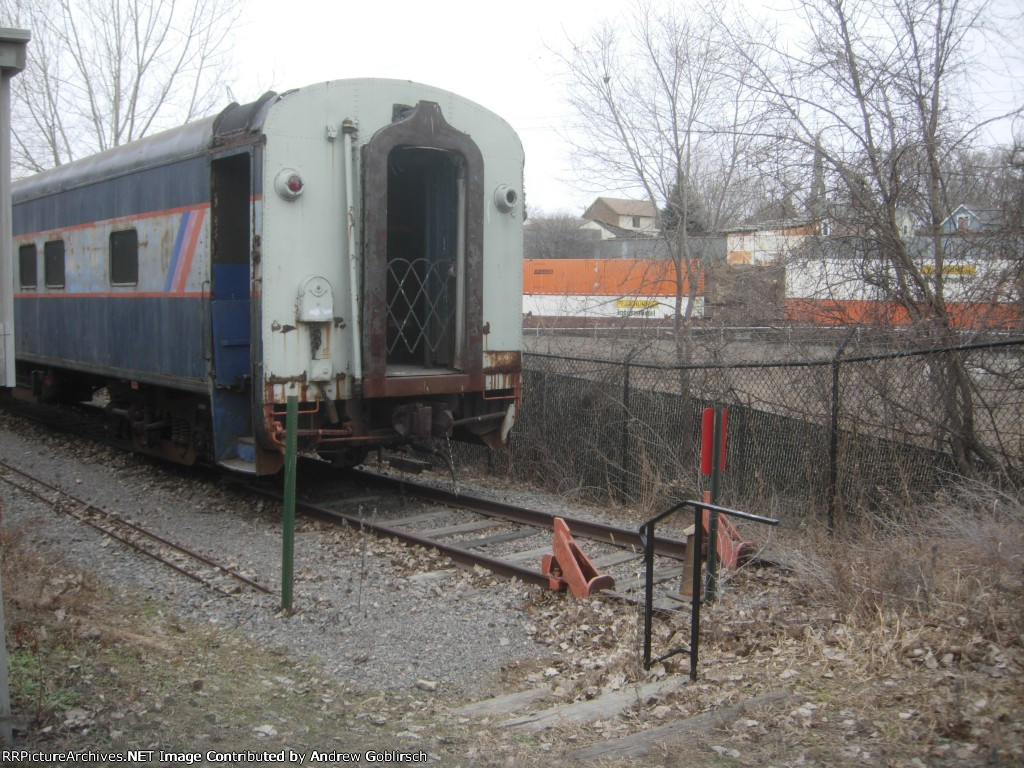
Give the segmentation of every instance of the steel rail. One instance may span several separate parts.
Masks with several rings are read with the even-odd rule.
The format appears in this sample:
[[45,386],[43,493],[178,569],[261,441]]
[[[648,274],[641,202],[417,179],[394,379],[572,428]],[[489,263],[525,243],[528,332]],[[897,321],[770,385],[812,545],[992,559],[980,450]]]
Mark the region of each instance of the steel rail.
[[[549,586],[549,579],[536,567],[525,566],[414,532],[408,529],[326,507],[316,503],[296,500],[296,510],[305,515],[386,536],[420,547],[436,549],[461,565],[483,567],[501,576],[520,579],[525,583],[545,587]],[[561,516],[461,493],[455,493],[436,487],[378,474],[367,470],[348,470],[349,475],[367,484],[432,503],[463,509],[489,517],[540,529],[553,529],[553,518]],[[570,517],[563,517],[575,536],[603,541],[620,547],[635,547],[638,557],[643,554],[643,543],[637,531]],[[674,559],[682,559],[685,552],[685,542],[669,538],[655,539],[656,552]],[[281,502],[283,497],[275,491],[246,484],[248,491]],[[630,602],[639,601],[616,591],[608,596]]]
[[[643,544],[637,531],[574,517],[533,510],[498,501],[380,474],[363,468],[346,470],[349,476],[364,483],[389,489],[403,495],[474,512],[482,515],[536,528],[552,530],[554,517],[561,517],[567,524],[575,537],[605,542],[621,548],[631,548],[641,557]],[[296,509],[304,514],[346,524],[423,547],[433,548],[445,554],[459,564],[471,567],[479,565],[505,577],[518,579],[534,585],[549,586],[549,580],[538,569],[522,566],[466,548],[420,535],[412,531],[304,502],[297,502]],[[666,537],[657,537],[653,543],[655,554],[677,560],[685,558],[685,541]],[[239,486],[253,493],[281,501],[281,494],[240,481]],[[628,595],[615,592],[607,594],[611,598],[637,602]],[[246,582],[255,589],[274,594],[261,585]],[[126,541],[131,546],[162,561],[162,559]],[[184,553],[202,560],[202,556],[184,549]],[[21,414],[33,420],[41,420],[32,415]],[[214,568],[223,568],[217,564],[207,562]],[[169,547],[177,547],[172,542],[165,542]],[[234,573],[233,578],[246,579]],[[316,460],[308,459],[312,463],[323,464]]]
[[[230,592],[158,554],[88,518],[84,513],[91,513],[102,517],[116,525],[121,525],[138,534],[203,564],[264,594],[273,595],[273,591],[222,565],[196,552],[168,540],[161,536],[77,497],[5,462],[0,461],[0,467],[44,488],[48,491],[70,500],[80,505],[79,513],[69,512],[72,516],[102,533],[160,562],[179,573],[226,596],[233,596]],[[51,506],[56,506],[57,502],[28,487],[19,484],[6,477],[0,477],[5,482]]]
[[[475,551],[417,534],[411,531],[309,503],[296,501],[296,511],[310,516],[334,522],[342,522],[378,535],[391,537],[424,548],[434,548],[459,564],[470,567],[480,566],[507,578],[516,578],[528,584],[548,588],[551,580],[538,569],[520,565]],[[615,590],[592,592],[592,597],[606,600],[617,601],[636,606],[643,606],[643,597]],[[266,497],[281,501],[282,497],[274,492],[249,486],[250,490]],[[667,610],[663,607],[654,606],[653,613],[670,615],[676,613],[675,609]]]
[[[364,469],[348,469],[348,473],[369,483],[388,487],[406,495],[472,511],[491,517],[495,517],[530,526],[552,529],[554,518],[559,517],[566,521],[574,537],[584,538],[606,542],[621,547],[635,547],[639,554],[644,551],[644,544],[638,531],[597,522],[520,507],[507,503],[452,491],[399,478],[383,475]],[[685,541],[660,536],[654,543],[654,552],[659,555],[679,560],[684,558],[686,545]]]
[[[548,578],[537,569],[522,566],[435,539],[419,535],[409,530],[320,506],[316,504],[296,500],[296,511],[309,516],[334,522],[342,522],[354,528],[370,531],[375,534],[390,537],[425,548],[433,548],[446,555],[456,562],[470,567],[479,565],[507,578],[517,578],[527,583],[544,586],[548,585]],[[251,486],[245,486],[252,492],[278,501],[282,500],[281,495],[272,491]]]
[[[644,548],[637,530],[624,528],[574,517],[533,510],[498,501],[463,493],[459,493],[401,478],[380,474],[369,469],[356,467],[344,471],[350,476],[367,483],[390,488],[409,496],[464,509],[526,525],[552,529],[555,516],[565,519],[575,537],[600,541],[623,547],[633,547],[640,553]],[[683,559],[685,551],[685,541],[660,536],[655,542],[655,554],[675,559]],[[37,414],[22,412],[22,416],[65,429],[67,424],[43,420]],[[10,399],[10,404],[16,403],[31,406],[36,404]],[[107,440],[102,442],[125,449],[124,445]],[[89,439],[98,440],[96,435],[88,434]],[[319,460],[309,459],[312,463],[323,464]],[[241,482],[242,487],[252,488],[246,484]]]

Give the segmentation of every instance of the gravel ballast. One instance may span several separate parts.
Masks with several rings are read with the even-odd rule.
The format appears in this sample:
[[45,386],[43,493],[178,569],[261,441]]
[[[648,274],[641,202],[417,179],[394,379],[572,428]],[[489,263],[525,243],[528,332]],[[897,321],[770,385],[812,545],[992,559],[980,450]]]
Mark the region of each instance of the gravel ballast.
[[[480,699],[502,691],[502,667],[543,656],[546,650],[533,643],[522,608],[530,588],[485,573],[461,571],[440,555],[353,530],[300,520],[295,542],[294,615],[284,616],[279,610],[279,598],[246,591],[227,599],[4,483],[0,485],[6,528],[22,531],[27,545],[49,548],[56,568],[65,562],[89,569],[131,600],[150,600],[194,621],[240,632],[251,640],[319,661],[325,670],[353,687],[368,690],[428,685]],[[230,479],[208,472],[182,469],[118,451],[81,438],[56,434],[6,414],[0,416],[0,459],[94,505],[116,513],[179,544],[233,568],[278,592],[281,578],[281,515],[278,506],[235,489]]]

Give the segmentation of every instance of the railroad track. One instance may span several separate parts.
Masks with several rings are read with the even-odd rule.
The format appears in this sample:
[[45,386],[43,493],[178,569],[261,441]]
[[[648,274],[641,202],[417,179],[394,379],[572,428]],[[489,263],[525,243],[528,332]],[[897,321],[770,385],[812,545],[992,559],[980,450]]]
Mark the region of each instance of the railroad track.
[[224,596],[233,596],[248,589],[272,596],[274,591],[203,555],[173,542],[113,512],[98,507],[5,462],[0,461],[0,480],[83,523],[138,552],[151,558],[180,574]]
[[[300,460],[299,492],[307,497],[296,499],[296,512],[329,522],[344,524],[371,533],[438,550],[462,566],[485,568],[502,576],[541,586],[549,585],[539,566],[542,556],[551,552],[554,514],[487,499],[365,469],[341,470],[313,459]],[[560,515],[597,569],[614,577],[616,588],[601,593],[604,597],[636,604],[643,602],[642,548],[638,530]],[[662,535],[655,541],[655,610],[662,614],[690,610],[690,600],[681,595],[685,540]],[[22,417],[124,450],[131,448],[107,434],[102,420],[87,409],[63,409],[63,415],[54,417],[54,409],[11,400],[6,408]],[[280,502],[280,483],[273,480],[239,481],[239,488]]]
[[[344,487],[337,484],[337,471],[315,461],[301,462],[295,511],[305,515],[428,548],[434,548],[462,566],[484,568],[502,576],[548,587],[548,578],[541,571],[541,558],[552,551],[552,532],[555,516],[565,520],[579,545],[598,570],[615,577],[616,588],[600,593],[605,597],[640,605],[644,596],[642,545],[638,530],[523,507],[362,469],[346,470]],[[685,539],[662,536],[655,540],[655,583],[659,593],[655,607],[659,612],[689,611],[690,600],[681,596]],[[280,502],[279,491],[258,483],[246,485],[250,491]]]

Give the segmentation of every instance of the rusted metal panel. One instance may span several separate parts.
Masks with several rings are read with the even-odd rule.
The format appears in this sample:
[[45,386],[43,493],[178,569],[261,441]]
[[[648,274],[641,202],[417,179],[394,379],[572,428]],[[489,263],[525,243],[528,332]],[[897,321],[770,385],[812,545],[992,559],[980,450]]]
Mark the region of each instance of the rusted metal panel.
[[520,373],[522,367],[520,351],[486,351],[483,353],[484,361],[483,374],[494,374]]
[[[484,360],[484,349],[517,350],[521,347],[521,257],[522,207],[507,202],[520,196],[522,185],[522,147],[509,125],[477,105],[438,89],[404,81],[354,80],[319,84],[284,94],[269,106],[263,128],[266,139],[262,181],[268,192],[263,202],[257,279],[262,348],[256,406],[264,412],[258,428],[275,444],[281,415],[275,408],[290,394],[299,395],[302,410],[300,436],[306,445],[368,446],[402,441],[390,418],[399,408],[429,408],[434,417],[448,412],[461,437],[500,424],[519,389],[517,355],[500,355]],[[424,347],[387,354],[399,313],[387,303],[405,295],[431,326]],[[298,290],[310,276],[329,281],[334,298],[330,322],[304,322]],[[439,234],[399,254],[395,216],[407,207],[438,222]],[[424,282],[405,289],[389,283],[389,260],[424,258],[434,271],[414,274]],[[292,201],[280,197],[270,183],[285,168],[301,175],[307,192]],[[460,336],[447,339],[450,307],[434,298],[438,290],[454,290]],[[415,164],[434,154],[445,162],[390,168],[408,148]],[[419,189],[432,190],[438,208],[420,209]],[[419,289],[435,292],[420,299]],[[424,181],[443,181],[436,189]],[[392,268],[390,280],[402,277]],[[409,167],[429,169],[421,175]],[[454,269],[441,269],[449,259]]]
[[429,396],[477,391],[484,389],[484,376],[480,373],[475,374],[461,374],[418,376],[386,377],[366,380],[364,387],[364,397],[408,397]]
[[515,397],[518,402],[521,383],[521,353],[517,351],[484,351],[484,361],[485,389],[489,391],[502,390],[511,390],[515,393]]

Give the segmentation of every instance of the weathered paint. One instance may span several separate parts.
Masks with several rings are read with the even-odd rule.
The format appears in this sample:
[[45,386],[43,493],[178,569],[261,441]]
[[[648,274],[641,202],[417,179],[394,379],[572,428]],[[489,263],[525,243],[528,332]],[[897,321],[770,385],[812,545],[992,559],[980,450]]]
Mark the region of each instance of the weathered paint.
[[[166,212],[198,206],[209,202],[209,189],[206,157],[192,157],[156,167],[133,169],[127,164],[121,175],[100,178],[83,184],[79,179],[89,178],[89,165],[69,164],[14,184],[14,236],[91,225],[97,222],[115,222],[119,220],[133,220],[160,212]],[[66,188],[59,186],[58,181],[67,184]]]
[[514,390],[517,401],[519,395],[521,368],[521,353],[517,351],[485,351],[483,372],[485,376],[485,390],[489,391],[504,390]]
[[398,147],[426,147],[448,152],[461,158],[463,179],[465,186],[465,251],[462,264],[456,267],[464,272],[465,294],[464,347],[459,355],[464,373],[472,374],[480,370],[481,358],[483,235],[483,157],[474,140],[448,123],[438,103],[420,100],[408,116],[377,131],[363,150],[364,212],[364,256],[362,317],[366,350],[363,359],[365,389],[381,388],[387,375],[387,337],[386,333],[388,240],[388,171],[391,152]]
[[[318,274],[331,283],[336,321],[329,326],[329,354],[335,376],[324,384],[307,383],[303,397],[347,399],[360,389],[364,398],[466,392],[483,385],[481,349],[484,313],[494,329],[489,340],[491,348],[519,350],[521,343],[521,209],[505,215],[484,200],[501,182],[522,190],[522,147],[507,124],[474,103],[438,89],[404,81],[356,80],[327,83],[291,92],[272,105],[263,128],[266,136],[263,187],[272,190],[272,181],[283,168],[293,168],[305,180],[304,194],[290,202],[271,193],[264,202],[262,234],[262,285],[276,288],[262,291],[261,306],[264,376],[284,379],[310,369],[312,358],[308,324],[296,322],[297,294],[301,281]],[[467,301],[466,342],[469,352],[458,371],[425,372],[421,380],[388,377],[382,353],[385,309],[380,297],[385,291],[380,264],[381,231],[386,229],[386,185],[378,182],[386,170],[387,148],[408,134],[419,145],[441,144],[448,151],[471,155],[475,145],[480,158],[478,177],[468,181],[477,192],[466,197],[480,212],[467,214],[467,271]],[[357,199],[345,200],[345,168],[340,128],[346,120],[358,123],[352,167]],[[363,285],[352,291],[347,250],[350,225],[356,228],[352,239],[366,256]],[[352,377],[352,328],[361,328],[364,381]],[[403,121],[393,122],[395,104],[414,106],[423,103],[437,105]],[[281,403],[289,392],[277,385],[266,394]],[[429,129],[420,121],[438,114],[451,126],[445,129],[437,119]],[[333,141],[324,126],[339,128]],[[352,306],[352,295],[359,297],[361,306]],[[346,214],[351,209],[356,213],[351,222]],[[357,192],[368,189],[366,201]]]
[[[19,292],[25,296],[63,295],[122,296],[200,295],[207,279],[209,242],[207,203],[190,207],[155,211],[134,217],[122,217],[16,235],[14,241],[15,249],[31,244],[36,246],[38,283],[36,288]],[[136,285],[112,286],[109,268],[109,243],[111,233],[135,228],[138,235],[138,281]],[[44,245],[55,240],[63,240],[65,244],[65,283],[62,288],[48,289],[44,282]],[[15,285],[20,286],[20,264],[15,264]],[[102,185],[96,191],[102,195]]]
[[[36,244],[38,287],[20,290],[15,300],[17,358],[39,364],[77,369],[96,374],[132,379],[193,391],[206,390],[207,368],[205,359],[203,274],[208,268],[207,204],[153,211],[133,217],[121,217],[83,222],[74,217],[55,218],[46,222],[66,221],[69,226],[22,233],[15,237],[15,247]],[[110,233],[134,228],[138,236],[138,280],[136,285],[111,285],[109,262]],[[65,276],[63,288],[46,288],[44,277],[44,244],[60,238],[65,244]],[[94,196],[103,197],[111,181],[90,185]],[[15,265],[14,283],[20,285],[20,264]],[[54,210],[54,217],[66,216],[58,205]]]
[[[449,403],[464,403],[470,419],[505,406],[482,404],[492,383],[498,398],[518,397],[518,379],[512,361],[521,347],[522,207],[494,204],[496,188],[522,194],[523,148],[511,128],[493,114],[456,95],[407,81],[357,80],[321,84],[229,108],[217,116],[47,172],[15,185],[15,246],[31,243],[37,247],[38,288],[23,290],[17,298],[23,333],[20,356],[26,362],[207,395],[213,418],[217,459],[227,459],[237,438],[255,428],[257,471],[273,471],[281,462],[263,455],[275,446],[286,397],[296,394],[304,405],[300,435],[310,444],[323,441],[375,444],[396,437],[389,423],[364,423],[362,398],[392,398],[395,408],[428,400],[431,413],[445,414]],[[364,179],[363,153],[374,136],[383,137],[377,148],[404,136],[460,155],[468,170],[462,195],[464,260],[457,276],[464,290],[462,340],[465,347],[453,368],[394,377],[378,359],[362,372],[352,368],[379,335],[379,307],[365,298],[379,290],[372,254],[368,268],[351,270],[350,263],[362,261],[375,209],[360,197]],[[230,178],[234,167],[219,160],[241,154],[251,160],[249,264],[228,260],[232,275],[211,274],[211,229],[221,209],[211,207],[211,162]],[[139,275],[137,285],[110,285],[109,234],[127,228],[137,230]],[[42,280],[45,242],[65,240],[65,286],[47,290]],[[332,286],[331,313],[301,312],[301,291],[315,275]],[[304,193],[289,201],[276,194],[273,181],[285,167],[303,177]],[[395,105],[421,106],[404,126]],[[238,354],[222,355],[221,342]],[[368,282],[354,286],[353,275]]]
[[27,296],[23,294],[15,302],[16,344],[18,359],[58,367],[73,367],[96,374],[135,379],[192,391],[206,391],[206,363],[203,357],[201,299],[188,297],[82,296]]

